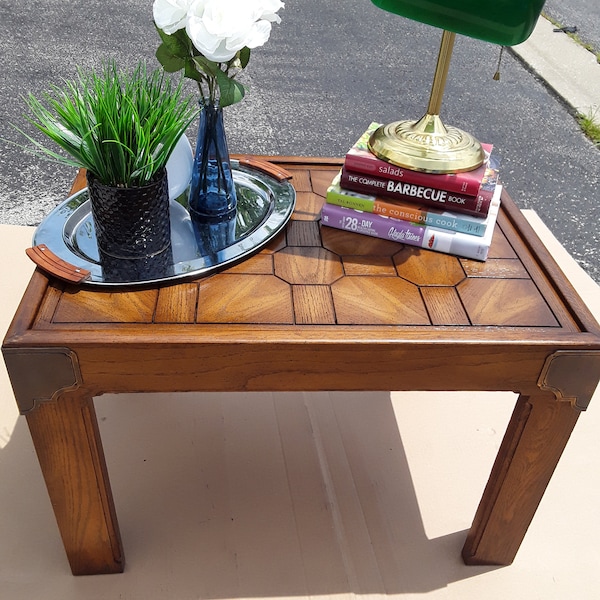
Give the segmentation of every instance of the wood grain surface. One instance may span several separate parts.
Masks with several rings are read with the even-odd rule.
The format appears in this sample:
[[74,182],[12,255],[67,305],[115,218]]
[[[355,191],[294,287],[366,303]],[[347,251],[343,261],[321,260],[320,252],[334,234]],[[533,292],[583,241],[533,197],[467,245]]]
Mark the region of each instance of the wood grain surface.
[[[341,165],[340,159],[281,157],[262,157],[258,160],[277,163],[277,172],[288,172],[298,195],[296,209],[288,226],[266,247],[244,261],[209,276],[160,287],[106,289],[66,283],[35,271],[2,347],[19,407],[26,415],[72,570],[75,574],[120,572],[125,562],[92,397],[105,393],[202,391],[393,391],[412,390],[451,391],[512,391],[520,395],[462,553],[467,564],[508,564],[513,560],[580,413],[587,405],[600,377],[600,327],[505,191],[487,263],[470,260],[321,226],[319,215],[328,187]],[[62,371],[31,384],[32,374],[59,352]],[[85,178],[78,176],[73,191],[84,185]]]

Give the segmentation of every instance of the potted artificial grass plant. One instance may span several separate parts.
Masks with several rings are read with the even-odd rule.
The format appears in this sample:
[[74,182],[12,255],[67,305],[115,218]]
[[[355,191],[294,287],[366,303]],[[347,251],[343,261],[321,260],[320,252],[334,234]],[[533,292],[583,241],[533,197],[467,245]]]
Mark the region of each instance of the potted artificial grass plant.
[[182,82],[176,85],[159,69],[149,72],[142,62],[130,73],[122,73],[112,61],[105,65],[99,74],[79,71],[76,81],[67,81],[63,88],[54,87],[39,100],[31,94],[25,99],[32,115],[27,117],[29,121],[63,150],[67,155],[55,151],[25,134],[34,145],[33,152],[45,158],[86,170],[89,197],[101,264],[106,276],[119,281],[152,277],[146,272],[149,260],[170,253],[171,241],[166,163],[176,144],[198,112],[191,97],[183,97]]

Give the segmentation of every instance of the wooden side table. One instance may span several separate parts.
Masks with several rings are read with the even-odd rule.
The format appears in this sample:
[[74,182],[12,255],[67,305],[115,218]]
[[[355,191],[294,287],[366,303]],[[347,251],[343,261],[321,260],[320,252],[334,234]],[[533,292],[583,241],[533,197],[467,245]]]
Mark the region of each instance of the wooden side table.
[[320,226],[318,215],[328,186],[342,162],[335,159],[264,157],[291,171],[298,198],[296,210],[286,229],[267,247],[247,260],[211,277],[158,288],[105,290],[70,285],[35,271],[4,342],[3,352],[20,411],[26,416],[73,574],[121,572],[125,561],[92,398],[103,393],[186,391],[443,390],[509,390],[520,394],[462,553],[466,564],[511,564],[581,411],[586,409],[600,378],[600,328],[508,195],[503,193],[502,208],[489,259],[484,264]]

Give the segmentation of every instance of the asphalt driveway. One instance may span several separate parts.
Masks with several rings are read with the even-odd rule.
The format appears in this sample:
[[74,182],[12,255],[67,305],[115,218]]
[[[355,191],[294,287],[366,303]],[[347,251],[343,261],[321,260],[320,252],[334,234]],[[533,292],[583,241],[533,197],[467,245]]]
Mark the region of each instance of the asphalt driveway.
[[[281,14],[283,20],[264,47],[255,50],[244,78],[250,90],[244,102],[226,110],[226,123],[231,151],[270,154],[341,156],[373,119],[385,122],[406,118],[419,118],[426,109],[441,31],[381,11],[367,0],[290,0]],[[520,207],[534,209],[571,254],[594,279],[600,283],[600,201],[600,151],[583,136],[567,106],[511,54],[505,51],[500,82],[493,79],[498,57],[497,46],[460,36],[456,43],[441,115],[444,120],[470,132],[483,141],[493,143],[501,160],[502,182]],[[34,3],[0,0],[0,53],[2,64],[0,99],[0,223],[35,225],[64,197],[75,174],[71,169],[38,160],[10,143],[19,139],[10,122],[24,127],[22,94],[39,93],[75,74],[77,66],[96,68],[108,57],[127,67],[142,58],[155,65],[154,53],[159,42],[152,23],[151,0],[69,0],[44,0]],[[194,142],[195,131],[188,132]]]

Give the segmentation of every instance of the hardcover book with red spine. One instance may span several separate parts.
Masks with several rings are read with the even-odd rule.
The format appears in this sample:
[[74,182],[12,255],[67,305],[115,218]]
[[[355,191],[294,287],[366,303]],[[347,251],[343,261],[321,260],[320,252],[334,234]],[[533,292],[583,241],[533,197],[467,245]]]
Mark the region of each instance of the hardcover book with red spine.
[[438,174],[419,172],[396,166],[377,157],[369,150],[367,144],[371,133],[379,127],[379,123],[373,122],[353,146],[346,154],[344,166],[348,171],[372,175],[389,179],[407,182],[466,195],[475,196],[481,194],[481,188],[492,182],[497,183],[498,178],[497,161],[489,161],[492,155],[493,145],[481,143],[486,156],[486,160],[483,165],[474,170],[460,173]]
[[351,190],[359,193],[385,197],[401,201],[406,201],[434,207],[446,211],[451,211],[485,218],[488,214],[492,197],[497,184],[493,184],[490,189],[486,189],[484,193],[474,196],[470,196],[396,180],[359,173],[351,172],[344,167],[341,172],[340,185],[343,189]]

